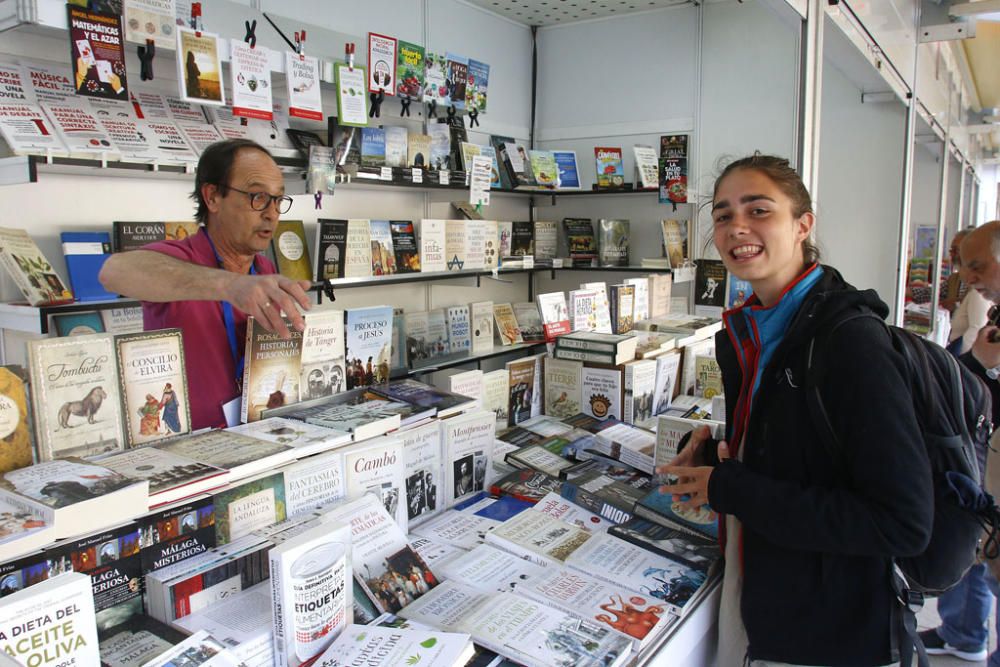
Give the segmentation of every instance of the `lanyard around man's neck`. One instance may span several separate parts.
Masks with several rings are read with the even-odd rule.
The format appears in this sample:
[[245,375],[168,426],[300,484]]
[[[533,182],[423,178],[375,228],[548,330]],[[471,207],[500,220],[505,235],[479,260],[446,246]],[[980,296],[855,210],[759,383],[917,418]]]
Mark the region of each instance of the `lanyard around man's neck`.
[[[244,370],[245,358],[236,336],[235,319],[233,307],[228,301],[222,301],[222,312],[229,345],[235,368],[235,379],[237,386],[241,388]],[[214,243],[206,230],[205,235],[214,254],[219,269],[225,270],[222,258],[219,254]],[[256,275],[255,261],[252,261],[249,271],[249,275]]]

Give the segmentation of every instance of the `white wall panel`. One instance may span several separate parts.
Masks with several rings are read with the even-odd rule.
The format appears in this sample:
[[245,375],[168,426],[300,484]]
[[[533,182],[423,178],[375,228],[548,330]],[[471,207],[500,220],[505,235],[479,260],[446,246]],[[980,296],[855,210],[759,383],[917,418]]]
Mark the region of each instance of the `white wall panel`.
[[697,53],[697,7],[682,6],[634,15],[538,30],[538,89],[537,126],[540,139],[546,132],[561,131],[564,139],[593,135],[593,125],[622,124],[621,134],[648,131],[628,129],[628,125],[652,122],[663,125],[695,117],[695,61]]
[[913,81],[914,45],[916,41],[916,8],[921,0],[843,0],[851,8],[912,89]]
[[840,270],[846,280],[861,289],[874,288],[890,306],[895,294],[896,274],[895,257],[898,244],[902,183],[905,109],[898,103],[862,104],[859,90],[836,68],[826,61],[823,74],[822,128],[819,179],[820,200],[817,211],[817,237],[826,262]]
[[[760,2],[725,2],[704,5],[702,57],[701,112],[699,123],[699,151],[694,174],[700,203],[709,201],[714,181],[726,163],[757,151],[789,158],[794,163],[796,159],[798,65],[800,36],[798,16],[788,7],[776,7],[786,15],[782,16]],[[711,227],[707,208],[699,219],[699,240]],[[697,242],[699,257],[704,246],[704,242]],[[714,248],[710,248],[707,256],[715,256]]]

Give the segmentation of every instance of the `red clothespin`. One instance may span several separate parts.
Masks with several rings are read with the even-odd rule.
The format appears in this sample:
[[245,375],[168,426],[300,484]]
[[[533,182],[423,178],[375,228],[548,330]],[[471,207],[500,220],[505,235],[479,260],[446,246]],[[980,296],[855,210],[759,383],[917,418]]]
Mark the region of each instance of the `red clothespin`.
[[304,43],[306,39],[306,31],[302,30],[301,32],[298,31],[294,33],[295,42],[296,46],[296,52],[299,56],[301,62],[305,60],[304,47]]
[[355,51],[355,43],[345,43],[345,53],[349,70],[349,71],[353,72],[354,61]]
[[196,36],[197,38],[201,38],[202,24],[202,9],[201,2],[193,2],[191,6],[191,28],[195,30]]

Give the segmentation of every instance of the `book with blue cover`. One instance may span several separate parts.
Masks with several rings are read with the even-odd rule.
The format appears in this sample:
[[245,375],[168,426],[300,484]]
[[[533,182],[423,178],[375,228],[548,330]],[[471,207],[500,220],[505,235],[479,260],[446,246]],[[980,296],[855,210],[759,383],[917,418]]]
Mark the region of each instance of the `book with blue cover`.
[[389,400],[404,402],[422,407],[436,407],[438,417],[445,418],[471,408],[475,405],[475,399],[459,395],[436,388],[411,379],[401,379],[381,386],[373,387],[373,392],[383,396]]
[[110,234],[106,232],[62,232],[61,239],[72,290],[78,301],[90,301],[114,299],[118,296],[104,289],[98,279],[98,275],[104,263],[111,253],[111,245]]
[[361,161],[361,166],[366,167],[381,167],[385,165],[386,157],[386,137],[385,132],[382,128],[367,127],[362,128]]
[[377,306],[366,308],[346,310],[346,354],[348,389],[386,382],[389,378],[392,360],[391,348],[392,334],[393,310],[392,306]]
[[575,151],[565,150],[553,150],[552,154],[556,164],[558,173],[558,189],[576,189],[580,188],[580,183],[577,165],[577,160]]
[[680,501],[675,501],[671,493],[660,493],[658,489],[654,489],[636,502],[634,509],[635,515],[661,525],[680,530],[685,532],[718,539],[718,514],[706,504],[694,509],[689,509],[682,506]]
[[85,311],[79,312],[53,314],[52,318],[58,337],[84,335],[102,333],[106,331],[103,320],[100,313],[96,311]]

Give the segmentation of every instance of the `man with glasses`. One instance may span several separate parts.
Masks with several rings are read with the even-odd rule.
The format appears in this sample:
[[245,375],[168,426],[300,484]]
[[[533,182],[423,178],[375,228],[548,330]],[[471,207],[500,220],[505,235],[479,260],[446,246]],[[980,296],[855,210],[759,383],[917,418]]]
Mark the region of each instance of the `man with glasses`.
[[[973,566],[958,584],[938,598],[938,611],[942,621],[941,626],[919,633],[927,651],[930,655],[951,655],[970,662],[987,661],[988,667],[1000,667],[1000,650],[989,654],[987,622],[991,611],[996,608],[995,598],[1000,591],[997,581],[984,562]],[[1000,419],[1000,330],[997,326],[1000,300],[1000,221],[991,221],[969,232],[960,243],[961,280],[992,305],[986,325],[980,328],[970,351],[960,356],[961,361],[985,382],[991,392],[994,429]],[[997,494],[987,475],[987,491]],[[994,620],[1000,631],[1000,615]],[[995,437],[991,446],[997,447]]]
[[304,324],[300,311],[310,308],[309,281],[295,281],[278,275],[273,264],[262,255],[270,243],[280,215],[288,211],[293,201],[284,192],[284,178],[268,151],[250,140],[235,139],[209,145],[199,160],[192,199],[197,203],[195,219],[203,225],[199,233],[183,240],[155,242],[139,250],[112,255],[101,270],[100,280],[107,290],[142,301],[145,330],[178,327],[183,331],[193,428],[225,426],[238,406],[248,314],[285,339],[292,335],[281,316],[284,311],[295,330],[302,331]]

